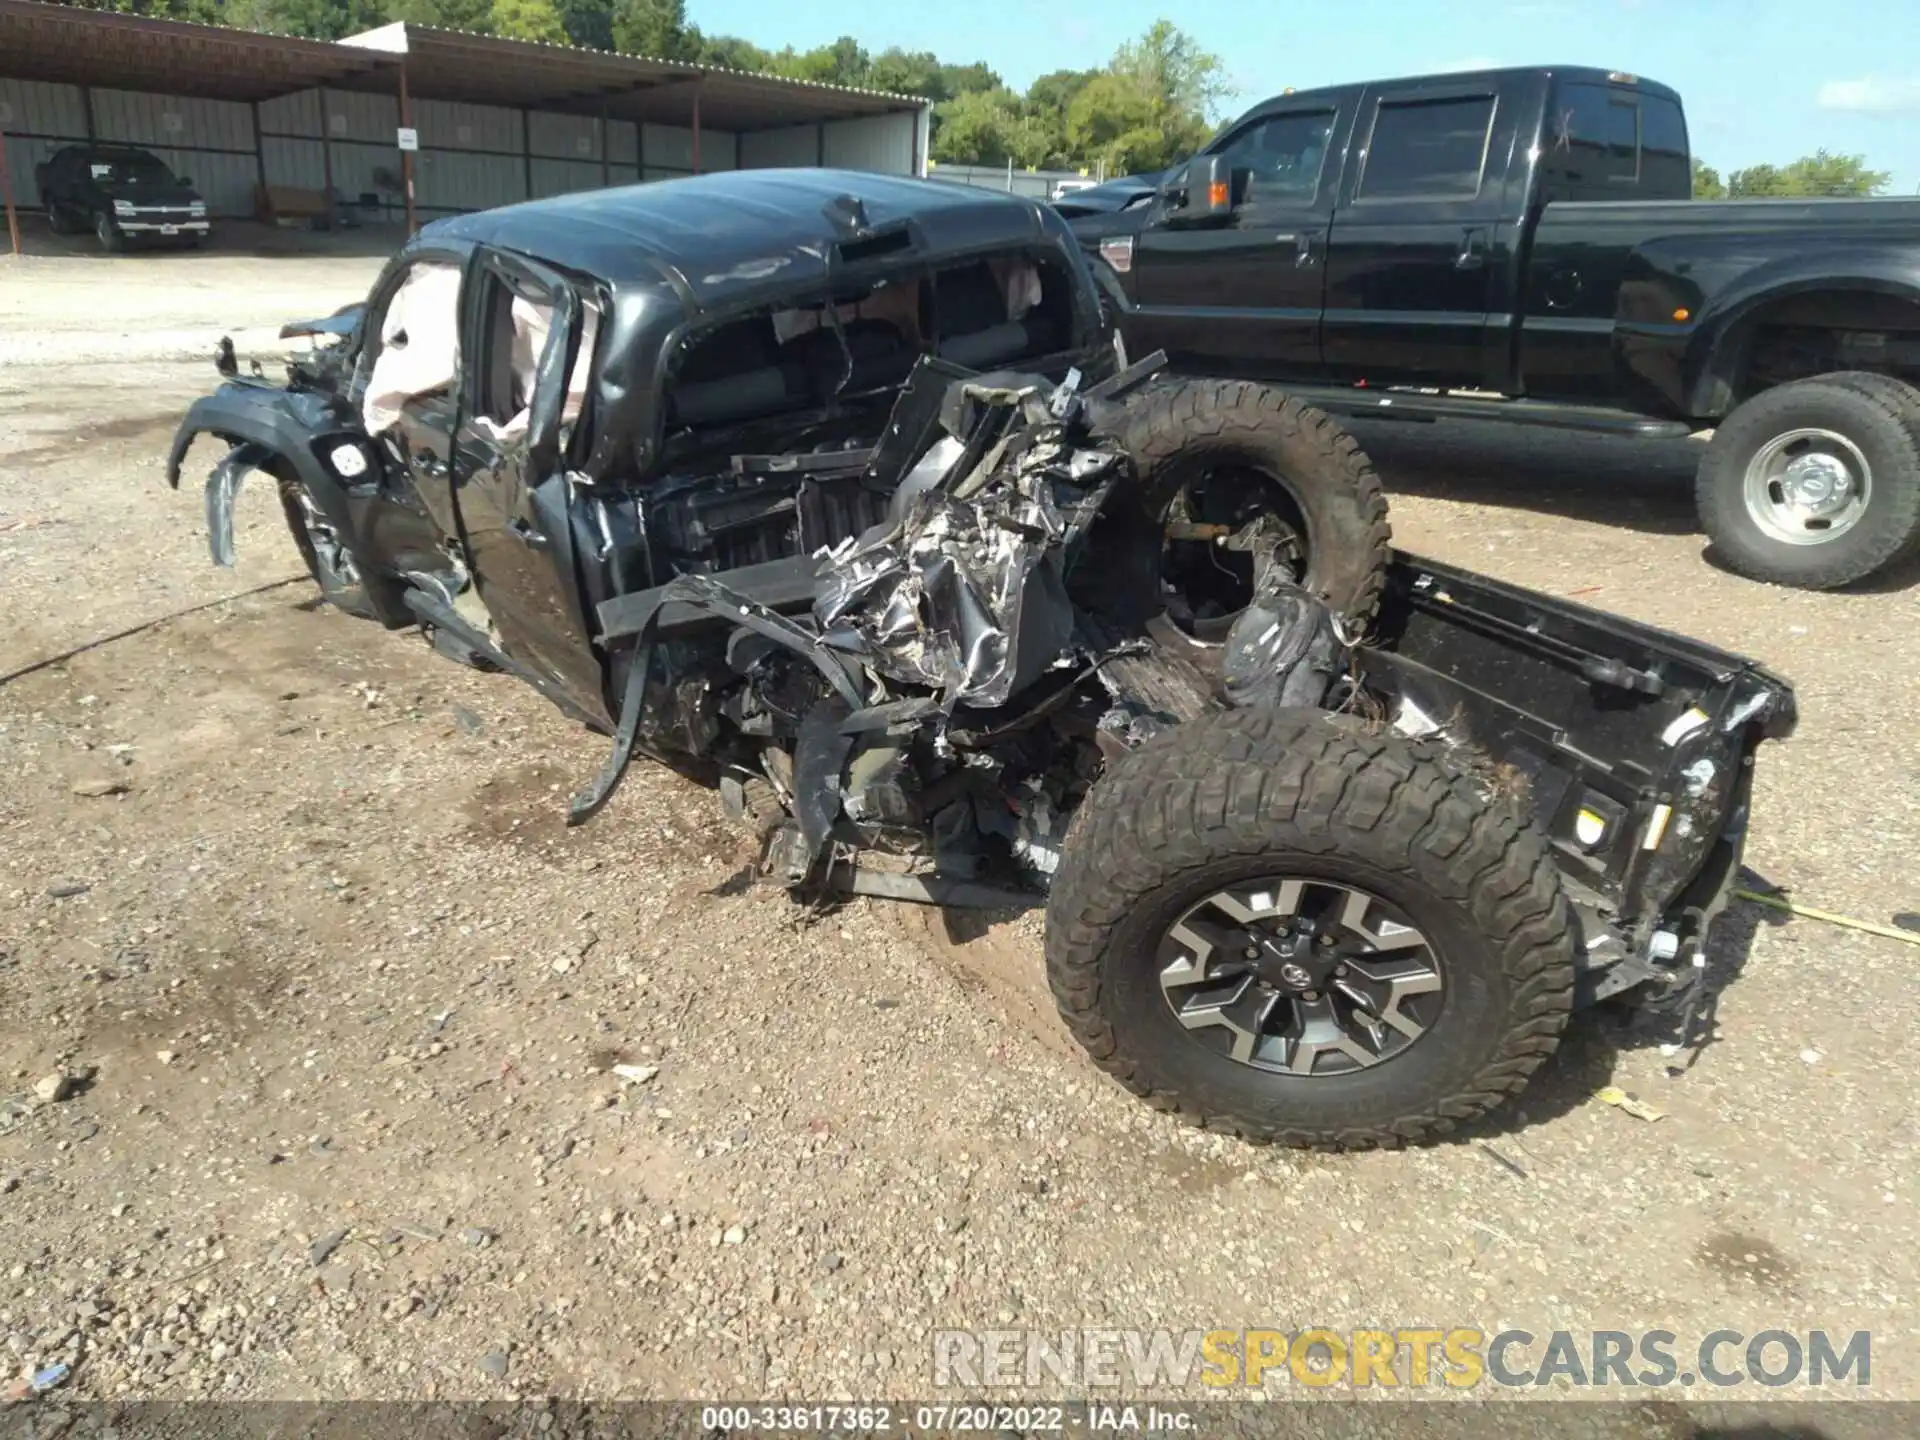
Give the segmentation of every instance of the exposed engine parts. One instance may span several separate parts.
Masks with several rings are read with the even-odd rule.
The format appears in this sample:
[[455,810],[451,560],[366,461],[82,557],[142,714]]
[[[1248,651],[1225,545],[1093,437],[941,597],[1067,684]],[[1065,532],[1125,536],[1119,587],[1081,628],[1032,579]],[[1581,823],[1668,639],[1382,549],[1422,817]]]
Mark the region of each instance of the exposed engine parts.
[[892,496],[887,519],[820,552],[811,609],[788,615],[717,579],[687,574],[659,588],[640,622],[613,758],[572,812],[577,824],[603,807],[637,746],[654,747],[714,693],[706,683],[690,689],[661,624],[670,610],[712,617],[731,625],[720,709],[739,730],[771,742],[759,766],[790,814],[770,845],[771,867],[792,885],[807,881],[832,850],[914,854],[936,875],[972,877],[995,846],[1041,887],[1056,865],[1067,814],[1098,772],[1098,728],[1121,694],[1101,672],[1115,660],[1152,654],[1146,636],[1109,637],[1069,599],[1068,576],[1087,530],[1132,467],[1123,448],[1095,434],[1095,424],[1164,363],[1158,355],[1088,388],[1075,372],[1058,386],[1031,375],[967,376],[925,361],[908,380],[868,472],[874,488]]

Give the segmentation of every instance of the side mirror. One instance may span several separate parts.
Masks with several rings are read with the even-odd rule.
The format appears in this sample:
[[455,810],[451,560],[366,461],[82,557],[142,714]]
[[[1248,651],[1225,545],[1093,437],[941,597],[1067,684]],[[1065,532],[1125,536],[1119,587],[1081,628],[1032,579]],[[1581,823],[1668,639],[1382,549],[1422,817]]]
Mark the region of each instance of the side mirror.
[[1187,212],[1196,218],[1223,218],[1232,211],[1232,177],[1229,158],[1221,154],[1212,154],[1194,158],[1187,168]]
[[1231,161],[1223,154],[1196,156],[1181,172],[1169,177],[1167,189],[1181,193],[1182,203],[1169,207],[1167,214],[1168,224],[1193,226],[1222,221],[1231,215],[1233,208]]
[[194,182],[190,176],[180,176],[178,179],[178,187],[184,189],[191,189]]

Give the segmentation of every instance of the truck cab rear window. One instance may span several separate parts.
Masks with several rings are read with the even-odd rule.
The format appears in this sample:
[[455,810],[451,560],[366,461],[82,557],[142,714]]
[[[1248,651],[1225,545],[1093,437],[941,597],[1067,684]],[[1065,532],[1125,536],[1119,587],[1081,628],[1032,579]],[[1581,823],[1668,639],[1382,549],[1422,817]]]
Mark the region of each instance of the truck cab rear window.
[[1650,95],[1643,97],[1641,111],[1641,180],[1649,193],[1660,196],[1687,197],[1691,191],[1691,168],[1689,142],[1682,110],[1678,102],[1663,96]]
[[1545,164],[1549,199],[1600,200],[1629,198],[1624,190],[1637,186],[1639,193],[1680,198],[1690,193],[1690,166],[1685,128],[1678,104],[1660,95],[1642,95],[1628,89],[1588,83],[1559,85],[1548,111]]
[[1470,197],[1478,193],[1495,106],[1495,97],[1486,95],[1381,102],[1374,124],[1358,192],[1359,199],[1454,196]]
[[1548,162],[1560,171],[1568,198],[1604,199],[1616,197],[1607,193],[1609,187],[1638,183],[1640,162],[1639,107],[1634,94],[1594,84],[1571,84],[1560,87],[1550,112],[1548,128]]

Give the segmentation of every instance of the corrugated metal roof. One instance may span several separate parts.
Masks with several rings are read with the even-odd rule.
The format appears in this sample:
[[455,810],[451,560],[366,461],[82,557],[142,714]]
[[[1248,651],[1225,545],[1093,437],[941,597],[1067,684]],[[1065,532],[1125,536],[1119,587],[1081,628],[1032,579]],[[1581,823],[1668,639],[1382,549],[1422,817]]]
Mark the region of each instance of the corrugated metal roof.
[[917,109],[927,102],[916,97],[753,74],[721,67],[702,66],[399,23],[336,43],[300,39],[23,0],[0,0],[0,73],[44,80],[244,101],[266,99],[321,85],[392,93],[403,61],[412,97],[592,114],[629,120],[686,124],[696,90],[705,127],[738,131]]
[[20,0],[0,0],[0,72],[16,78],[242,101],[256,100],[345,79],[381,66],[380,56],[329,43]]

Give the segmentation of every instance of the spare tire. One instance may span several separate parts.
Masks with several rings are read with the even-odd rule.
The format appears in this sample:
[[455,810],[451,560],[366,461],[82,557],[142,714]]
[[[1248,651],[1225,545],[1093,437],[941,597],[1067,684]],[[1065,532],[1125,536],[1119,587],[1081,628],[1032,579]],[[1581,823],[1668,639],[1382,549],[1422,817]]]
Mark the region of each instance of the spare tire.
[[1132,396],[1119,416],[1099,428],[1126,450],[1136,470],[1135,495],[1116,498],[1091,537],[1093,562],[1078,597],[1098,614],[1167,608],[1195,635],[1216,640],[1252,597],[1256,552],[1221,544],[1221,538],[1179,538],[1168,531],[1244,533],[1265,515],[1295,580],[1352,621],[1365,621],[1377,608],[1391,551],[1387,501],[1370,461],[1350,434],[1321,410],[1264,385],[1239,380],[1175,379],[1152,382]]

